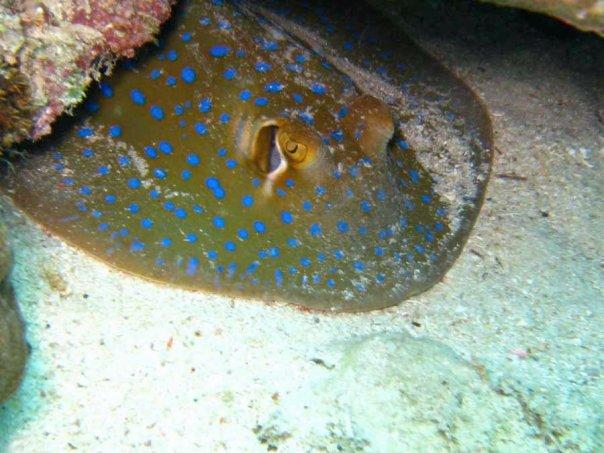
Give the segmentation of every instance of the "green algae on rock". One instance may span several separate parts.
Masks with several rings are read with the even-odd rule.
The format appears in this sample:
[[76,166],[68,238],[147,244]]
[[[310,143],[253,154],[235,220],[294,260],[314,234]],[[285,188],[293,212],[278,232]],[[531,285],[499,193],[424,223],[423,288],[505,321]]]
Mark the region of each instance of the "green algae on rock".
[[488,116],[472,91],[417,48],[372,9],[335,2],[328,6],[310,3],[204,1],[184,4],[158,47],[125,64],[92,95],[77,121],[36,149],[35,155],[19,164],[16,173],[4,183],[17,204],[53,232],[116,267],[147,278],[184,287],[294,303],[305,307],[338,311],[369,310],[393,305],[436,284],[457,257],[480,210],[491,162],[491,132]]

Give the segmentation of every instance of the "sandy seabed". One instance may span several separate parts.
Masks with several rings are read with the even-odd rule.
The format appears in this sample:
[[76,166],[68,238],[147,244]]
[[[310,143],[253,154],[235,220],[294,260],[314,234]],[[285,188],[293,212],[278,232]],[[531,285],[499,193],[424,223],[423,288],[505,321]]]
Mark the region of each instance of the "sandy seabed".
[[440,7],[425,9],[405,20],[410,35],[475,89],[491,112],[495,134],[496,156],[485,205],[464,252],[442,283],[425,293],[389,310],[360,314],[327,315],[302,312],[289,306],[231,299],[163,287],[117,272],[48,236],[4,199],[1,208],[10,228],[15,261],[12,279],[27,325],[32,352],[25,380],[19,392],[0,409],[0,451],[106,451],[110,450],[291,451],[603,451],[604,382],[602,377],[604,354],[604,169],[604,41],[522,13],[492,8]]

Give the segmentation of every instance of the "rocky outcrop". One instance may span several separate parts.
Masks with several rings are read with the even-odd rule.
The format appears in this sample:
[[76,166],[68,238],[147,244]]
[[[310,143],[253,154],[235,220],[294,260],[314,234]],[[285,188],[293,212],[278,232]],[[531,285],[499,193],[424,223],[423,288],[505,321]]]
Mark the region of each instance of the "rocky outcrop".
[[[510,7],[519,8],[553,17],[581,30],[596,33],[604,37],[604,0],[478,0],[482,2]],[[426,2],[425,0],[366,0],[370,3],[374,4],[387,13],[397,14],[399,7],[405,10],[410,6],[425,4],[438,4],[439,1]]]
[[354,452],[369,451],[538,451],[539,440],[533,436],[533,427],[527,423],[521,407],[513,398],[498,394],[490,385],[482,369],[462,359],[447,347],[429,339],[415,338],[401,332],[375,334],[332,345],[324,358],[312,358],[313,363],[325,369],[324,377],[311,382],[284,397],[277,409],[253,429],[258,441],[269,450],[299,451],[300,445],[309,446],[307,450],[346,451]]
[[28,354],[28,348],[24,338],[24,326],[9,283],[7,278],[10,268],[11,256],[7,240],[7,232],[4,223],[0,221],[0,343],[0,403],[9,397],[18,386],[23,372]]
[[24,339],[24,329],[22,320],[17,307],[9,284],[5,281],[0,286],[0,403],[7,398],[15,391],[19,384],[22,376],[28,354],[28,350],[27,345]]
[[552,16],[581,30],[598,33],[599,35],[604,36],[604,0],[480,0],[500,5],[520,8]]
[[117,57],[132,57],[136,48],[151,40],[163,21],[169,18],[173,0],[127,0],[123,1],[101,0],[45,0],[41,1],[17,0],[0,3],[0,150],[22,140],[36,140],[50,132],[53,121],[64,112],[69,110],[83,100],[87,86],[109,68]]

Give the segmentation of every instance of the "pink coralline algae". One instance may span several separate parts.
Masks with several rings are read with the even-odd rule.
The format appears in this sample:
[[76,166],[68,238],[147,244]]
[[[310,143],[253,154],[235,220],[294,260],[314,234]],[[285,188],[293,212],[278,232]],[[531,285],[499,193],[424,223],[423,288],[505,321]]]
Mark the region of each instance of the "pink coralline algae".
[[0,148],[9,146],[23,140],[36,140],[50,132],[53,121],[64,112],[68,111],[82,100],[91,81],[110,69],[114,60],[119,57],[132,57],[136,49],[152,39],[162,23],[169,18],[173,0],[48,0],[40,1],[18,0],[13,2],[0,4]]

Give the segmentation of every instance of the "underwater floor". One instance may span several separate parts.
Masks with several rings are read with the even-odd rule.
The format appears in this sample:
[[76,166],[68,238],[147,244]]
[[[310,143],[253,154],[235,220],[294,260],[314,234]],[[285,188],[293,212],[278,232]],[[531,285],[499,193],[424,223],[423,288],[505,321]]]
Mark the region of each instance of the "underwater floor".
[[604,117],[604,41],[520,12],[484,7],[449,6],[433,2],[406,19],[409,34],[478,92],[492,115],[496,148],[492,177],[478,222],[462,254],[442,283],[396,307],[370,313],[326,315],[280,305],[220,297],[164,287],[116,271],[49,236],[4,199],[1,208],[10,228],[15,261],[12,279],[27,325],[32,352],[25,379],[19,392],[0,409],[0,451],[94,451],[141,449],[172,451],[195,448],[204,451],[477,451],[600,451],[604,446],[603,423],[604,279],[602,261],[604,254]]

